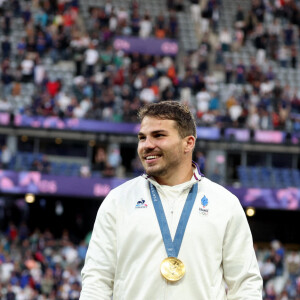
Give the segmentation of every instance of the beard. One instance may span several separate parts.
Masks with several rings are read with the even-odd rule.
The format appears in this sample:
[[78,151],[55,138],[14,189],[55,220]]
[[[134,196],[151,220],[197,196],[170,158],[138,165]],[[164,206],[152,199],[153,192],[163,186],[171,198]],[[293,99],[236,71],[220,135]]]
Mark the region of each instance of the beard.
[[160,167],[154,168],[148,167],[144,167],[144,169],[147,175],[149,176],[156,177],[160,177],[166,175],[168,170],[167,168]]
[[149,176],[156,178],[163,177],[169,174],[172,174],[169,172],[174,172],[171,170],[176,170],[176,167],[180,164],[181,160],[179,154],[178,156],[176,152],[173,152],[170,156],[170,153],[160,152],[160,156],[159,160],[162,160],[157,163],[152,165],[147,164],[144,160],[142,160],[142,164],[146,174]]

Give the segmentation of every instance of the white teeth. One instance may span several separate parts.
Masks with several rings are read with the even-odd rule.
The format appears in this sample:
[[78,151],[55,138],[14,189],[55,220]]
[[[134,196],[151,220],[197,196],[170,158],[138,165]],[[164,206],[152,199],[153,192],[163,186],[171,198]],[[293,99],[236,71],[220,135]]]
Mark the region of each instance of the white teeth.
[[146,159],[148,160],[158,158],[158,156],[147,156]]

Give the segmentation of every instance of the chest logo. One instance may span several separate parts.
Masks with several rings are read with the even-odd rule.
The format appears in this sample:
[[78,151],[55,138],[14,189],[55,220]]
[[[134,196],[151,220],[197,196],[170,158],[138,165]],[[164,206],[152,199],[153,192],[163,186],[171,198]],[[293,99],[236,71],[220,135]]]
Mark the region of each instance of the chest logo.
[[145,200],[141,199],[142,200],[137,201],[137,203],[135,207],[136,208],[147,208],[148,206],[146,202],[145,204]]
[[207,209],[208,203],[208,198],[205,196],[203,196],[201,200],[201,206],[200,204],[199,210],[200,214],[204,215],[208,215],[209,210]]

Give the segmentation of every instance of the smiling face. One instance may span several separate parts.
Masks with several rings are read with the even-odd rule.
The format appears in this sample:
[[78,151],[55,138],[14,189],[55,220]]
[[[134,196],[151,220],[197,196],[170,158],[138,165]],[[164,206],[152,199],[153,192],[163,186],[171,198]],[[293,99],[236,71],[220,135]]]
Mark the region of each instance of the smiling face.
[[150,176],[153,176],[160,184],[175,185],[190,179],[192,175],[192,167],[191,160],[193,148],[195,140],[194,136],[188,136],[184,138],[180,137],[174,120],[161,119],[145,116],[142,121],[140,131],[138,135],[139,140],[138,147],[138,154],[146,173]]

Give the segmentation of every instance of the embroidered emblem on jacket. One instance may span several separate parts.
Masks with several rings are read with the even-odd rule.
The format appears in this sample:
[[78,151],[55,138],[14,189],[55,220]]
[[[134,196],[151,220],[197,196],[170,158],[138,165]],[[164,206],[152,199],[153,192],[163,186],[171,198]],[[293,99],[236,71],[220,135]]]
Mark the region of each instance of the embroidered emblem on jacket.
[[203,215],[207,215],[208,213],[208,209],[206,208],[208,205],[208,198],[205,196],[203,196],[201,200],[201,206],[199,208],[199,212]]
[[138,208],[146,208],[149,206],[144,202],[146,201],[142,199],[138,201],[137,202],[137,203],[135,207]]

